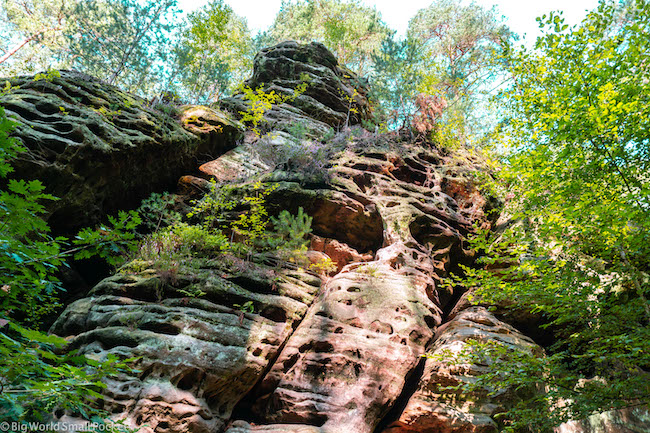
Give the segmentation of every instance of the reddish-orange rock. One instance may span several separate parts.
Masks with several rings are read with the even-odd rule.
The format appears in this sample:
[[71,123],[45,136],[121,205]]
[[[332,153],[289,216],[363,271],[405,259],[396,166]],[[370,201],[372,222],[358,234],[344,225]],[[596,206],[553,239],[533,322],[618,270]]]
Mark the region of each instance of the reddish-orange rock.
[[341,271],[345,265],[355,262],[366,262],[372,260],[373,256],[369,254],[361,254],[351,247],[334,239],[323,238],[318,236],[312,236],[310,247],[313,250],[325,253],[336,265],[338,271]]
[[410,398],[398,420],[391,424],[383,433],[423,433],[427,432],[446,433],[498,433],[498,428],[492,417],[503,410],[516,398],[506,389],[495,396],[489,397],[482,395],[465,395],[458,391],[448,391],[443,388],[472,380],[473,376],[488,371],[490,365],[457,364],[442,355],[447,351],[458,355],[463,350],[471,350],[468,341],[492,342],[506,346],[513,350],[542,353],[537,345],[514,328],[498,320],[482,307],[471,307],[458,314],[455,318],[438,329],[435,340],[424,365],[424,369],[415,392]]

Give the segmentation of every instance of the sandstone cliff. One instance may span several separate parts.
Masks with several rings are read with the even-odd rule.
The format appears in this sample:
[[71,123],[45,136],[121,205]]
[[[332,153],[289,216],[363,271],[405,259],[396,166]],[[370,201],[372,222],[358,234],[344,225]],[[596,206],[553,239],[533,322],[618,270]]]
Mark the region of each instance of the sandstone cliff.
[[[513,389],[492,395],[449,394],[442,389],[469,380],[490,368],[489,363],[458,366],[445,360],[444,353],[463,349],[469,340],[490,341],[516,351],[527,351],[543,357],[543,349],[521,331],[484,308],[460,302],[463,293],[441,284],[441,278],[475,259],[465,240],[475,227],[492,228],[498,216],[498,200],[483,193],[478,179],[486,172],[480,159],[464,149],[442,149],[395,133],[377,134],[348,126],[369,118],[371,111],[365,84],[337,65],[336,59],[319,44],[285,43],[258,53],[249,86],[289,94],[304,82],[309,83],[300,96],[265,111],[263,137],[247,131],[244,141],[238,142],[239,123],[208,107],[185,107],[179,123],[139,104],[109,117],[79,108],[75,98],[88,98],[82,103],[98,109],[131,97],[114,90],[98,99],[101,86],[90,81],[76,88],[66,74],[43,87],[21,84],[24,90],[2,100],[9,110],[37,126],[32,134],[24,125],[18,134],[41,158],[30,164],[67,174],[66,188],[53,192],[80,196],[72,186],[95,191],[84,195],[84,203],[106,203],[134,187],[152,190],[181,175],[181,193],[197,196],[207,189],[207,178],[234,185],[243,192],[260,179],[273,188],[266,200],[272,213],[302,209],[314,219],[310,255],[332,258],[338,266],[327,276],[282,262],[260,259],[253,262],[230,255],[202,254],[166,273],[151,262],[133,262],[98,284],[87,296],[68,306],[51,331],[70,340],[70,347],[102,360],[109,354],[137,358],[137,371],[109,381],[103,409],[144,432],[309,433],[498,432],[497,416],[518,398]],[[597,422],[563,426],[562,432],[625,431],[621,419],[643,425],[642,412],[609,416],[609,427],[598,430]],[[84,144],[105,163],[107,174],[91,174],[74,162]],[[223,103],[235,118],[251,106],[240,93]],[[58,419],[71,424],[81,421],[73,413],[58,412]],[[196,170],[199,152],[212,153],[215,157]],[[119,188],[106,178],[118,167]],[[153,182],[150,174],[166,171],[164,179]],[[294,124],[305,123],[303,133],[295,134]],[[167,158],[180,153],[180,165]]]
[[74,72],[64,71],[46,78],[32,77],[19,77],[8,80],[12,90],[0,95],[0,103],[11,118],[18,123],[14,134],[29,150],[13,163],[16,178],[39,179],[46,185],[48,193],[58,197],[58,201],[48,203],[48,222],[56,233],[71,233],[80,228],[99,223],[107,215],[122,209],[135,207],[152,192],[172,188],[180,175],[193,172],[198,164],[213,158],[235,146],[243,134],[241,125],[206,107],[199,111],[194,107],[182,107],[178,109],[160,104],[154,106],[138,97],[128,94],[88,76]]

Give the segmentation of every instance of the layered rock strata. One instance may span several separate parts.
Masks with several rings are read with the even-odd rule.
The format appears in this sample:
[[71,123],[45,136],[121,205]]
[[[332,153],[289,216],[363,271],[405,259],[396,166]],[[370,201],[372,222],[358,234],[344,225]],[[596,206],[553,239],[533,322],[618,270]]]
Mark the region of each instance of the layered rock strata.
[[241,125],[213,109],[205,107],[183,107],[180,111],[171,106],[152,106],[146,101],[86,75],[63,70],[57,75],[9,78],[10,90],[0,96],[0,104],[11,119],[18,123],[13,134],[28,150],[12,163],[15,169],[13,176],[23,179],[38,179],[47,187],[47,191],[60,199],[48,203],[48,222],[56,233],[73,233],[79,228],[96,224],[119,209],[132,208],[152,192],[172,189],[180,175],[195,171],[198,163],[215,158],[234,146],[243,136]]
[[[148,431],[278,431],[371,432],[401,397],[407,379],[415,373],[456,295],[436,282],[459,263],[473,260],[463,242],[475,222],[489,226],[491,202],[478,194],[463,155],[442,155],[438,151],[399,141],[395,150],[372,148],[367,135],[334,156],[330,184],[309,187],[281,176],[274,182],[275,172],[264,175],[276,186],[268,199],[268,208],[295,210],[300,206],[313,217],[314,248],[322,252],[345,251],[340,272],[326,279],[317,297],[319,280],[306,274],[289,276],[274,294],[272,281],[254,281],[246,273],[230,279],[235,264],[213,268],[204,264],[199,271],[178,270],[174,277],[163,277],[154,270],[139,271],[134,264],[98,285],[89,296],[71,305],[52,328],[55,333],[71,338],[72,345],[101,358],[110,353],[126,356],[142,356],[140,377],[125,378],[108,385],[109,411]],[[235,305],[244,305],[252,299],[255,313],[241,313]],[[187,293],[204,293],[194,298]]]
[[[261,89],[268,94],[272,92],[290,98],[284,103],[276,105],[264,113],[265,126],[271,129],[289,131],[299,123],[314,136],[323,135],[332,127],[336,128],[357,124],[372,117],[372,111],[368,98],[369,88],[363,79],[339,64],[334,55],[321,43],[301,44],[289,40],[277,45],[262,50],[255,56],[253,76],[243,84],[253,90]],[[247,99],[245,93],[241,92],[222,101],[221,105],[235,115],[250,110],[254,102]],[[304,89],[296,92],[300,88]]]
[[[311,244],[305,258],[331,258],[337,265],[329,274],[308,272],[285,263],[273,267],[221,254],[212,257],[188,258],[183,266],[135,261],[95,287],[87,297],[70,305],[51,329],[84,353],[104,360],[109,354],[138,358],[139,373],[116,378],[107,383],[105,409],[143,432],[295,433],[496,433],[496,417],[517,395],[507,388],[495,394],[463,395],[445,388],[471,381],[491,364],[457,364],[444,357],[444,353],[471,350],[471,341],[492,342],[515,351],[543,353],[532,340],[485,309],[467,304],[459,292],[442,283],[442,279],[475,259],[466,239],[477,226],[488,229],[496,224],[498,202],[482,192],[477,180],[486,174],[481,161],[467,151],[443,149],[394,134],[373,134],[356,127],[325,138],[317,134],[363,120],[370,114],[362,82],[338,66],[334,57],[319,44],[302,45],[288,42],[262,51],[256,58],[254,75],[247,85],[290,95],[303,82],[309,83],[304,93],[266,112],[266,136],[247,133],[242,144],[201,166],[200,177],[184,176],[179,183],[187,195],[196,198],[208,189],[208,179],[237,186],[231,194],[242,197],[260,180],[270,189],[265,204],[271,215],[286,210],[295,213],[300,207],[313,218]],[[185,118],[192,133],[213,134],[217,116],[190,106]],[[224,103],[235,113],[251,107],[241,94]],[[297,121],[307,122],[309,134],[288,133]],[[80,421],[74,413],[58,413],[59,419],[72,424]]]
[[[295,328],[305,315],[319,288],[319,279],[303,272],[287,271],[277,272],[270,268],[244,263],[233,257],[230,261],[221,258],[193,263],[193,267],[174,270],[148,269],[148,263],[137,262],[98,284],[87,297],[70,305],[53,326],[52,331],[71,340],[72,348],[81,348],[81,352],[102,361],[111,355],[142,358],[137,363],[138,375],[124,376],[107,381],[103,407],[117,419],[127,419],[129,425],[142,427],[143,431],[208,432],[223,431],[235,405],[264,375]],[[61,421],[73,424],[80,421],[69,414],[62,414]]]

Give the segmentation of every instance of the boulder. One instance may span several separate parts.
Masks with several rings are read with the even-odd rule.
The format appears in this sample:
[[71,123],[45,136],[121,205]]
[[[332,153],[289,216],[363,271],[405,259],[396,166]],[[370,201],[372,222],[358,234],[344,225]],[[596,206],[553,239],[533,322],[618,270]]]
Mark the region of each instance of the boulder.
[[[319,279],[303,272],[276,269],[251,264],[235,258],[197,261],[190,266],[162,265],[135,261],[115,275],[100,282],[87,297],[71,304],[52,327],[52,331],[71,340],[71,348],[80,348],[81,352],[95,359],[104,360],[109,355],[141,357],[136,366],[139,372],[106,381],[104,409],[117,419],[124,419],[129,427],[141,427],[141,432],[217,432],[223,430],[236,405],[261,378],[274,361],[291,333],[304,316],[320,285]],[[68,424],[81,422],[67,412],[58,420]]]

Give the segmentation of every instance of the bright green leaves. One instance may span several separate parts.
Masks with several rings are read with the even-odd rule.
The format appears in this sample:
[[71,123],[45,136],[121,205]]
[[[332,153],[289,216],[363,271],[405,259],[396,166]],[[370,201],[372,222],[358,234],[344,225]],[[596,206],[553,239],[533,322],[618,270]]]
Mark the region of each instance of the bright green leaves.
[[[259,138],[262,134],[260,126],[265,122],[264,115],[267,111],[271,110],[273,106],[293,101],[298,97],[305,92],[309,84],[307,81],[303,81],[294,88],[290,94],[278,93],[273,90],[267,92],[261,86],[254,90],[247,86],[243,85],[238,86],[238,89],[242,94],[249,107],[247,110],[239,113],[242,116],[240,120],[248,125],[252,126],[252,130]],[[301,74],[301,80],[310,78],[305,74],[304,78]],[[350,107],[353,99],[349,98]],[[357,95],[355,88],[355,96]]]
[[[9,137],[9,133],[13,130],[16,124],[5,116],[4,108],[0,106],[0,178],[6,177],[13,169],[9,163],[9,160],[13,159],[18,153],[24,150],[24,148],[21,143],[14,139]],[[8,87],[11,88],[11,87],[8,81],[7,82]]]
[[80,231],[72,243],[77,247],[73,257],[77,260],[80,260],[92,257],[100,257],[113,266],[120,264],[129,253],[135,251],[136,247],[136,230],[143,221],[136,211],[120,211],[117,218],[108,215],[108,224],[94,229],[87,228]]
[[279,94],[274,91],[266,92],[261,87],[254,90],[247,86],[240,86],[239,89],[242,93],[249,106],[248,110],[238,113],[242,116],[241,121],[252,126],[252,129],[259,138],[261,135],[260,124],[264,122],[264,114],[271,109],[274,105],[278,105],[285,102],[290,99],[287,95]]
[[285,209],[279,214],[277,219],[272,217],[270,221],[273,225],[276,236],[275,241],[277,246],[289,251],[302,250],[306,250],[307,237],[311,232],[311,226],[312,218],[304,212],[302,207],[299,207],[297,215],[293,215]]
[[[637,51],[630,45],[629,37],[639,44],[640,35],[632,35],[629,26],[648,21],[648,14],[633,6],[627,13],[634,15],[621,23],[616,21],[621,12],[612,6],[600,5],[599,14],[592,13],[581,29],[553,39],[552,45],[547,38],[539,40],[538,47],[545,55],[520,51],[513,56],[512,71],[517,84],[511,98],[518,112],[510,134],[519,138],[521,144],[513,151],[510,161],[512,169],[506,173],[510,179],[528,178],[524,194],[529,205],[546,209],[548,214],[564,214],[562,218],[549,219],[554,231],[561,229],[557,221],[564,220],[564,229],[587,235],[586,227],[597,227],[599,234],[593,233],[594,238],[605,230],[610,257],[618,255],[613,246],[621,243],[629,224],[644,225],[646,221],[648,152],[649,144],[646,134],[649,128],[648,87],[649,71],[638,71],[638,58],[629,55],[628,50]],[[645,81],[637,79],[640,72],[645,73]],[[645,44],[650,43],[650,36],[645,34]],[[530,152],[531,142],[536,150]],[[586,42],[593,39],[599,43]],[[554,23],[555,16],[548,21]]]
[[216,101],[225,92],[232,89],[233,85],[238,83],[249,73],[253,55],[252,39],[245,20],[234,13],[230,7],[221,0],[213,0],[205,6],[189,15],[175,50],[177,56],[175,69],[179,86],[177,90],[182,96],[196,103],[208,104]]
[[[29,181],[10,179],[7,183],[7,190],[0,190],[0,289],[0,310],[6,315],[18,314],[26,316],[26,320],[33,322],[41,315],[49,311],[56,306],[54,295],[58,289],[56,281],[49,278],[62,263],[59,254],[59,244],[51,239],[47,234],[49,228],[40,216],[45,212],[41,200],[54,199],[50,195],[43,193],[44,187],[39,181]],[[8,159],[16,156],[18,152],[23,150],[16,140],[8,138],[8,134],[14,124],[6,119],[3,112],[0,108],[0,173],[4,178],[11,170]]]
[[253,186],[253,190],[251,194],[245,196],[243,199],[244,204],[247,210],[240,214],[238,218],[232,223],[231,227],[235,234],[239,235],[242,242],[249,249],[261,241],[265,235],[269,218],[268,212],[265,205],[266,197],[276,189],[278,185],[275,185],[265,188],[261,182],[256,182]]
[[228,185],[218,185],[213,180],[210,185],[210,191],[202,198],[196,201],[187,216],[187,222],[175,222],[170,226],[158,230],[145,238],[140,247],[139,258],[152,261],[157,267],[169,269],[191,264],[194,257],[213,257],[225,252],[250,259],[257,253],[270,252],[280,257],[293,256],[295,251],[304,251],[307,237],[311,231],[311,218],[299,207],[297,216],[285,211],[281,212],[277,218],[270,216],[267,207],[267,198],[278,188],[277,184],[268,185],[258,181],[238,188]]
[[130,370],[127,364],[134,360],[119,360],[111,354],[104,360],[94,360],[73,352],[62,354],[56,351],[67,343],[64,339],[25,328],[13,322],[0,321],[0,357],[7,362],[0,363],[0,384],[2,388],[0,395],[0,422],[24,422],[46,421],[54,409],[69,410],[80,414],[88,420],[94,415],[108,416],[95,408],[93,401],[103,397],[98,393],[106,386],[102,383],[107,378]]
[[515,408],[510,415],[534,423],[547,416],[546,429],[567,418],[581,418],[592,412],[650,402],[650,382],[647,375],[650,355],[646,348],[650,332],[650,236],[648,163],[650,154],[650,70],[645,63],[650,45],[650,8],[645,1],[633,1],[621,7],[604,2],[578,27],[568,31],[557,14],[541,20],[548,33],[537,41],[536,50],[509,50],[509,64],[515,83],[506,100],[512,115],[504,124],[502,139],[507,144],[499,187],[509,200],[506,209],[514,224],[495,240],[484,234],[475,240],[475,247],[485,253],[481,269],[466,269],[465,285],[476,288],[475,299],[491,304],[512,306],[538,314],[555,341],[549,347],[543,383],[550,389],[547,413],[534,413],[535,400],[527,401],[530,411]]

